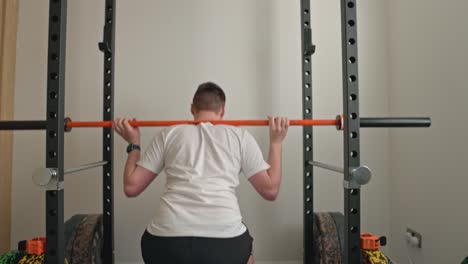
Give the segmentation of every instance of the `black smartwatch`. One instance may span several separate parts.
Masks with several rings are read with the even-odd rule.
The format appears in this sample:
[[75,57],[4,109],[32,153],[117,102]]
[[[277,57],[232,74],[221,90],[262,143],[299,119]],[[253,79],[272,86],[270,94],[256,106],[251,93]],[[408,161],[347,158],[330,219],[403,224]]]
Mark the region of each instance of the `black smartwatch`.
[[129,153],[134,150],[140,150],[141,152],[141,149],[139,145],[131,143],[132,144],[129,144],[126,151],[128,152],[126,153]]

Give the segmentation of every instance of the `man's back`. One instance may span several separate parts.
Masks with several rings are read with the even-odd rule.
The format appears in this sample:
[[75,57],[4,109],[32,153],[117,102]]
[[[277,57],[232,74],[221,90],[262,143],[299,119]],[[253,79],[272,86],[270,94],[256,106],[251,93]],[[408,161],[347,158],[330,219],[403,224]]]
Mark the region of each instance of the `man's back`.
[[166,236],[234,237],[243,233],[246,229],[243,224],[236,196],[235,189],[239,184],[239,176],[241,172],[247,176],[251,176],[260,171],[268,169],[269,165],[264,160],[261,152],[254,138],[244,129],[231,126],[213,125],[209,123],[203,123],[196,126],[188,125],[170,127],[158,133],[138,164],[139,165],[158,174],[164,170],[167,176],[166,191],[162,196],[159,208],[147,230],[154,235]]
[[140,130],[129,125],[129,120],[125,118],[116,119],[113,124],[115,131],[129,143],[127,150],[128,156],[124,171],[124,193],[129,197],[135,197],[142,193],[163,170],[167,173],[167,184],[156,215],[146,229],[141,240],[142,255],[145,263],[164,263],[183,264],[192,263],[215,264],[222,263],[226,264],[253,263],[252,249],[254,240],[243,223],[234,189],[239,185],[239,174],[243,173],[258,193],[266,200],[273,201],[277,198],[281,182],[282,143],[287,133],[289,122],[285,117],[269,117],[270,146],[267,163],[263,158],[262,154],[254,138],[246,131],[237,127],[214,125],[202,122],[209,120],[222,120],[225,113],[226,97],[223,90],[215,83],[209,82],[200,85],[194,95],[190,110],[195,120],[203,123],[195,126],[191,125],[170,127],[158,133],[144,154],[140,155]]

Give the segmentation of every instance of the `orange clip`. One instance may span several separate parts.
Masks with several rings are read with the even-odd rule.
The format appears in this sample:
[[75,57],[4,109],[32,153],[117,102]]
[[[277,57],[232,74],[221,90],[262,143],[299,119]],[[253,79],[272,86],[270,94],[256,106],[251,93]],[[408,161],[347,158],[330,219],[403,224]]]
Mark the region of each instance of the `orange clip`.
[[370,233],[363,233],[360,238],[361,240],[361,249],[366,250],[378,250],[381,244],[380,243],[380,237],[372,234]]
[[34,238],[31,240],[26,241],[26,250],[27,254],[34,255],[41,255],[45,253],[46,251],[46,238],[44,237],[36,237],[38,238]]

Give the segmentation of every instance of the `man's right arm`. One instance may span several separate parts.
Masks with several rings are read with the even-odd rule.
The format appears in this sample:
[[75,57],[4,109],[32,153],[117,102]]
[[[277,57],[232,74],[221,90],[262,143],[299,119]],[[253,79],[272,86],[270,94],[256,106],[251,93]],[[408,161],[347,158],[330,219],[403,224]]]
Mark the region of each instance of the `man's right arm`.
[[289,120],[286,118],[275,118],[269,117],[270,131],[270,145],[268,162],[270,169],[261,171],[249,178],[249,181],[260,195],[266,200],[273,201],[277,198],[279,191],[281,182],[282,170],[282,144],[288,130],[289,124]]

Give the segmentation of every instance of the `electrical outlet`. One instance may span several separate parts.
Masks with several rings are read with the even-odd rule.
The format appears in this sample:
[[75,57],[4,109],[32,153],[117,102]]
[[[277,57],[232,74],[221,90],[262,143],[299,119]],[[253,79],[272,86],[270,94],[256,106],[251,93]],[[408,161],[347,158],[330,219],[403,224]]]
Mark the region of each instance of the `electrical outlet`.
[[417,239],[417,243],[414,245],[417,246],[418,248],[422,248],[422,236],[419,232],[412,230],[414,229],[407,228],[406,232],[412,237],[410,238],[415,238]]

